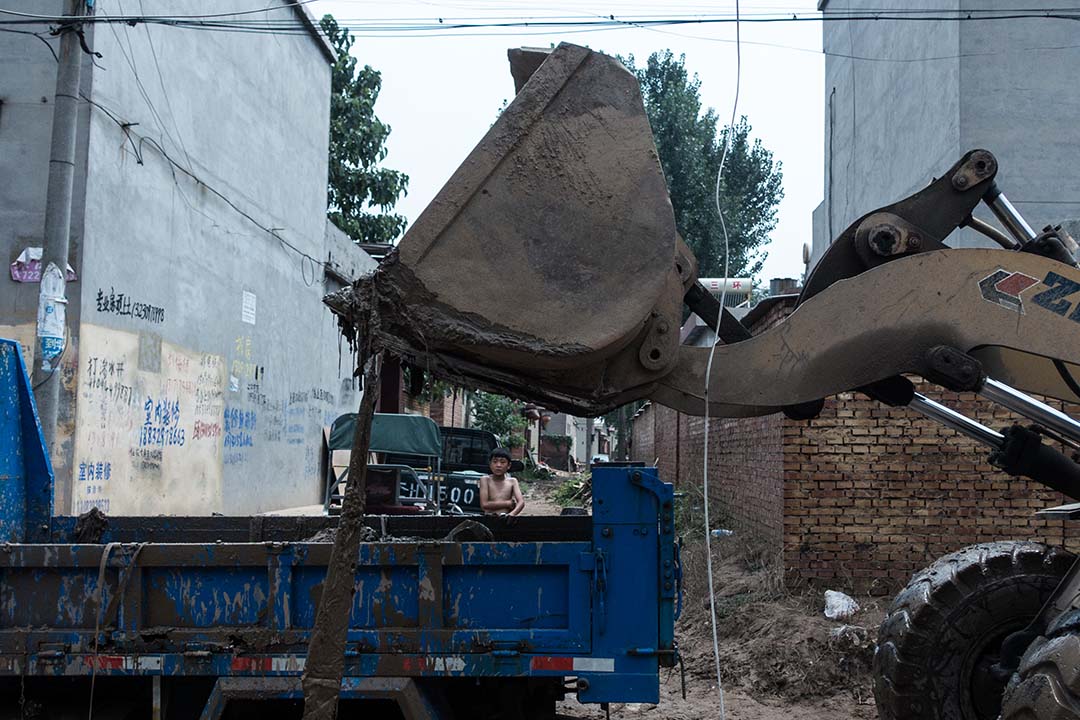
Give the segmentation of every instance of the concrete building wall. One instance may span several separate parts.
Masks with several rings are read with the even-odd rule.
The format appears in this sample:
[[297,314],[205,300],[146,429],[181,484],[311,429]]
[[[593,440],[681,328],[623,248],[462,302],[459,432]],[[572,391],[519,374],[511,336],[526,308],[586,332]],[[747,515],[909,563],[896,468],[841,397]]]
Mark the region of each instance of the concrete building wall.
[[[113,514],[243,514],[319,502],[322,428],[343,412],[356,410],[358,390],[351,376],[353,362],[321,297],[374,262],[325,223],[330,69],[323,45],[311,35],[271,36],[110,24],[97,26],[94,46],[103,55],[92,72],[92,107],[87,120],[79,279],[68,291],[82,311],[68,316],[78,341],[71,346],[74,434],[69,472],[58,474],[58,488],[70,487],[70,501],[57,508],[81,513],[93,505]],[[240,0],[185,6],[185,12],[248,10]],[[174,13],[170,3],[144,0],[140,13]],[[267,15],[295,19],[295,9],[273,2]],[[98,1],[97,14],[120,14],[118,4]],[[40,144],[38,133],[25,142],[41,154]]]
[[[572,452],[572,456],[579,467],[585,467],[592,458],[586,457],[587,450],[586,446],[588,439],[589,428],[592,422],[589,419],[577,417],[572,417],[570,423],[570,430],[567,434],[573,438]],[[591,449],[595,454],[595,443]]]
[[[7,269],[26,250],[43,246],[46,196],[57,65],[58,42],[17,33],[0,33],[0,206],[0,256],[5,262],[4,278],[0,278],[0,335],[20,341],[28,366],[32,368],[36,351],[35,324],[39,291],[38,282],[15,282]],[[53,379],[62,383],[57,452],[53,455],[56,473],[70,473],[72,452],[73,405],[78,337],[78,325],[69,321],[80,312],[79,292],[70,292],[67,313],[69,320],[68,348]],[[89,104],[82,104],[77,123],[77,151],[74,181],[69,262],[78,279],[81,270],[86,151],[89,122]],[[62,0],[13,0],[4,7],[19,12],[47,14],[63,12]],[[93,79],[89,57],[83,59],[80,93],[90,96]],[[93,28],[85,32],[92,42]],[[72,287],[78,289],[80,280],[76,279]]]
[[[983,147],[992,151],[999,159],[998,185],[1037,232],[1048,224],[1067,222],[1071,232],[1078,229],[1076,221],[1080,216],[1080,125],[1075,120],[1080,112],[1080,85],[1076,82],[1080,59],[1075,21],[1031,18],[997,22],[970,23],[963,26],[960,37],[960,69],[961,149]],[[1045,8],[1035,0],[996,0],[990,3],[972,0],[960,0],[961,9],[1004,7],[1020,10]],[[1053,5],[1064,10],[1080,10],[1080,1],[1071,0]],[[968,237],[958,244],[986,244],[980,236]],[[992,216],[982,207],[977,214],[988,221]]]
[[[826,52],[825,95],[825,214],[821,236],[815,222],[814,257],[819,257],[826,245],[856,219],[877,207],[909,194],[928,183],[935,169],[949,167],[959,156],[959,30],[956,23],[917,23],[882,20],[878,22],[823,22],[823,47]],[[909,9],[958,7],[958,1],[919,0],[915,2],[891,3]],[[857,0],[843,4],[843,10],[881,4]],[[823,9],[827,16],[831,6],[826,4]]]
[[[970,22],[824,22],[823,47],[826,53],[825,113],[825,195],[820,218],[815,214],[812,262],[816,263],[830,242],[862,214],[916,192],[972,148],[986,148],[1000,159],[998,184],[1035,229],[1065,221],[1073,230],[1080,215],[1080,128],[1072,119],[1080,102],[1080,89],[1073,78],[1080,59],[1072,21],[1041,18]],[[826,16],[833,10],[938,8],[947,10],[1040,8],[1034,0],[1017,3],[1006,0],[952,0],[945,2],[854,2],[821,4]],[[994,246],[992,242],[967,229],[955,232],[947,241],[954,247]],[[1080,4],[1074,0],[1059,7],[1077,9]],[[991,214],[981,209],[975,214],[989,220]]]
[[[325,242],[329,64],[311,37],[177,31],[166,27],[109,25],[97,33],[97,47],[114,69],[95,78],[94,99],[148,140],[127,145],[124,130],[103,112],[92,114],[89,151],[76,463],[112,463],[111,482],[74,483],[74,510],[104,503],[111,512],[138,514],[219,512],[239,514],[318,502],[321,431],[341,410],[340,380],[351,375],[348,359],[338,371],[338,333],[320,298],[326,290],[320,266]],[[145,13],[168,13],[168,3],[143,3]],[[152,308],[149,314],[127,313],[126,303]],[[238,0],[213,10],[248,9]],[[112,300],[122,292],[125,304],[118,310]],[[111,374],[122,361],[124,373]]]
[[542,435],[562,435],[570,438],[570,443],[568,455],[579,467],[583,467],[586,461],[585,454],[585,443],[586,437],[585,432],[586,420],[563,413],[554,413],[544,430]]

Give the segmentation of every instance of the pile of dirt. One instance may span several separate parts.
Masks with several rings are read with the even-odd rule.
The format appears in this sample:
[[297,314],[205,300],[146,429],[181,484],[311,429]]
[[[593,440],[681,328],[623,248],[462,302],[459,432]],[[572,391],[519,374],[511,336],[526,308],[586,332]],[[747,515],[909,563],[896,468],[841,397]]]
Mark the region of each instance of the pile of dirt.
[[[829,620],[822,614],[823,602],[821,594],[801,595],[786,592],[778,578],[778,568],[748,563],[733,542],[715,543],[714,548],[724,560],[714,563],[717,627],[722,677],[725,687],[738,687],[756,698],[789,701],[846,696],[857,703],[867,702],[871,696],[871,665],[875,648],[874,639],[884,611],[875,602],[864,600],[866,607],[844,622]],[[689,673],[698,678],[715,680],[715,666],[709,621],[709,602],[704,574],[692,573],[688,578],[687,607],[675,630]]]
[[[776,567],[762,562],[760,554],[747,552],[735,539],[713,542],[718,640],[727,719],[732,720],[867,720],[877,717],[872,696],[871,666],[877,629],[884,614],[880,601],[859,597],[862,610],[844,622],[829,620],[823,614],[824,601],[821,593],[797,594],[784,590]],[[686,697],[682,697],[682,684],[678,669],[662,673],[660,705],[611,704],[610,719],[660,718],[682,720],[718,717],[719,694],[717,690],[703,549],[692,546],[684,549],[684,567],[687,574],[683,613],[675,627],[686,670]],[[598,719],[610,717],[594,705],[580,705],[572,695],[558,707],[559,718]]]
[[[869,720],[877,717],[872,696],[871,664],[875,648],[874,642],[888,599],[859,596],[860,611],[842,622],[825,618],[823,592],[796,593],[784,588],[782,560],[745,543],[736,536],[713,542],[717,629],[727,719],[734,720]],[[675,629],[686,671],[686,697],[678,668],[661,673],[660,704],[612,704],[607,712],[595,705],[580,705],[571,693],[558,707],[559,718],[635,720],[640,718],[682,720],[718,717],[718,703],[703,541],[683,548],[684,586],[684,609]],[[560,483],[531,483],[526,513],[558,508],[553,496]]]

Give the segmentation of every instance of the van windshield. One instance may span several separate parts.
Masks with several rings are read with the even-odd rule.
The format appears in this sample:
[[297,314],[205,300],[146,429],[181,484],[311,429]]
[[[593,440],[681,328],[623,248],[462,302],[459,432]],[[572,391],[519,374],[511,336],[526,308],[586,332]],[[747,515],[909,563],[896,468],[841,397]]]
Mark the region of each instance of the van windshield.
[[[468,470],[484,473],[488,472],[488,464],[490,453],[497,445],[497,439],[489,432],[480,430],[440,427],[443,448],[442,465],[441,470],[446,473]],[[432,462],[429,458],[395,453],[386,455],[385,462],[395,464],[403,464],[418,468],[425,468]]]
[[466,435],[455,433],[443,435],[444,454],[443,458],[445,463],[457,465],[480,465],[487,468],[490,451],[494,449],[494,445],[489,438],[482,435]]

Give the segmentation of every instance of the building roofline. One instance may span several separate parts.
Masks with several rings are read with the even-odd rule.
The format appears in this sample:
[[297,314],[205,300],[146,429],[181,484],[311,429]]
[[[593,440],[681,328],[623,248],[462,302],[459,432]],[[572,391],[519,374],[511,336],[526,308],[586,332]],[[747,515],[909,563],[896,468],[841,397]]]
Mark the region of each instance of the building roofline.
[[289,5],[294,11],[308,30],[310,35],[317,44],[329,63],[334,64],[337,60],[337,55],[333,47],[322,31],[317,21],[305,5],[295,2],[290,1]]
[[782,304],[791,306],[795,305],[799,297],[798,293],[790,294],[776,295],[767,297],[758,302],[741,320],[747,328],[752,328],[770,310],[778,304]]
[[818,0],[817,5],[817,9],[819,12],[824,10],[828,2],[828,0]]

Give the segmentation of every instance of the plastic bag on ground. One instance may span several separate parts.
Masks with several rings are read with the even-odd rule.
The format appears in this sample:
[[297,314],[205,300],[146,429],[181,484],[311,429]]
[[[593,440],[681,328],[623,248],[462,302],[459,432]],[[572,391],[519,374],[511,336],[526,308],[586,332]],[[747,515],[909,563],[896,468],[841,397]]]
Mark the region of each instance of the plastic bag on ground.
[[824,613],[827,618],[834,620],[844,620],[848,619],[858,612],[859,606],[856,600],[845,594],[837,591],[827,590],[824,595],[825,597],[825,608]]

